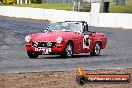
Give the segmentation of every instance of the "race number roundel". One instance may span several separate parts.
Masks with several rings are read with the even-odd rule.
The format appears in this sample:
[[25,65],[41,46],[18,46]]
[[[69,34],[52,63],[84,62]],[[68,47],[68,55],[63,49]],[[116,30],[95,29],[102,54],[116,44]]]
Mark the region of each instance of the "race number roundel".
[[89,50],[90,43],[90,39],[88,35],[85,35],[83,41],[83,48],[88,48]]

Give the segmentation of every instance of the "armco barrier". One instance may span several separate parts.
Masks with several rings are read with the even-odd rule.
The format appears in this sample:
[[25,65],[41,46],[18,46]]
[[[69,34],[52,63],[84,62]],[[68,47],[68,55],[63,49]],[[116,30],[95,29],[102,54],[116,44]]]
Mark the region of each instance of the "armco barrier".
[[[118,27],[125,28],[129,29],[127,28],[132,28],[132,24],[131,26],[132,20],[132,14],[118,13],[99,13],[98,19],[96,16],[96,19],[90,19],[91,15],[90,17],[90,12],[77,12],[61,10],[45,9],[38,8],[22,7],[6,6],[0,6],[0,15],[3,16],[15,17],[22,18],[40,19],[42,20],[59,21],[71,20],[76,21],[85,21],[89,23],[90,23],[90,25],[94,26],[105,27]],[[96,21],[94,24],[94,20]],[[90,22],[91,20],[91,23]]]

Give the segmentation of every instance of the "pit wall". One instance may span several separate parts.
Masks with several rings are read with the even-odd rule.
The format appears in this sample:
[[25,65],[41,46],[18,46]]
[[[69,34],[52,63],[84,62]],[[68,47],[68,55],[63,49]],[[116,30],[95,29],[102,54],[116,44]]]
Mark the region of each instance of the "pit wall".
[[[84,21],[89,22],[87,23],[91,26],[104,27],[118,27],[122,28],[131,29],[132,27],[132,14],[120,13],[97,13],[100,11],[95,11],[99,8],[96,8],[94,12],[94,10],[91,10],[91,12],[79,12],[69,11],[61,10],[45,9],[38,8],[22,7],[6,6],[0,6],[0,14],[1,16],[5,16],[21,18],[26,18],[42,20],[57,21],[72,21],[70,20],[75,21]],[[96,5],[98,4],[92,4],[92,8],[94,7],[99,7],[99,3],[98,6]]]

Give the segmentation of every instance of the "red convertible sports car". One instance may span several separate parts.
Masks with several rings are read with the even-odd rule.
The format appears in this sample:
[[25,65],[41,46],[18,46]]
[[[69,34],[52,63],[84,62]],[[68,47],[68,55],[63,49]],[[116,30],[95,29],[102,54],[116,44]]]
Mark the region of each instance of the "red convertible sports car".
[[50,23],[46,31],[45,29],[43,33],[32,34],[25,37],[26,45],[27,55],[28,53],[29,58],[36,58],[40,55],[44,54],[48,54],[52,55],[57,54],[61,56],[66,57],[68,58],[73,56],[73,54],[86,53],[90,53],[90,55],[97,56],[100,54],[100,50],[105,48],[106,47],[107,39],[106,35],[103,33],[96,32],[92,32],[88,30],[88,26],[87,22],[83,21],[67,21],[63,22],[54,22]]

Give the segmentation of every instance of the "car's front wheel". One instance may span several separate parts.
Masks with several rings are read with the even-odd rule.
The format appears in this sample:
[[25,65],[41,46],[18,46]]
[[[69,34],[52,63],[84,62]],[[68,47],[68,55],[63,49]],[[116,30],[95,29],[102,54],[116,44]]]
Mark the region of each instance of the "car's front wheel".
[[73,44],[70,42],[68,42],[65,49],[63,54],[61,54],[61,56],[69,58],[73,56]]
[[36,58],[40,55],[38,53],[34,52],[27,52],[27,53],[30,59],[31,58]]
[[90,52],[90,55],[94,56],[98,56],[100,54],[101,46],[99,42],[96,42],[93,48],[93,52]]

